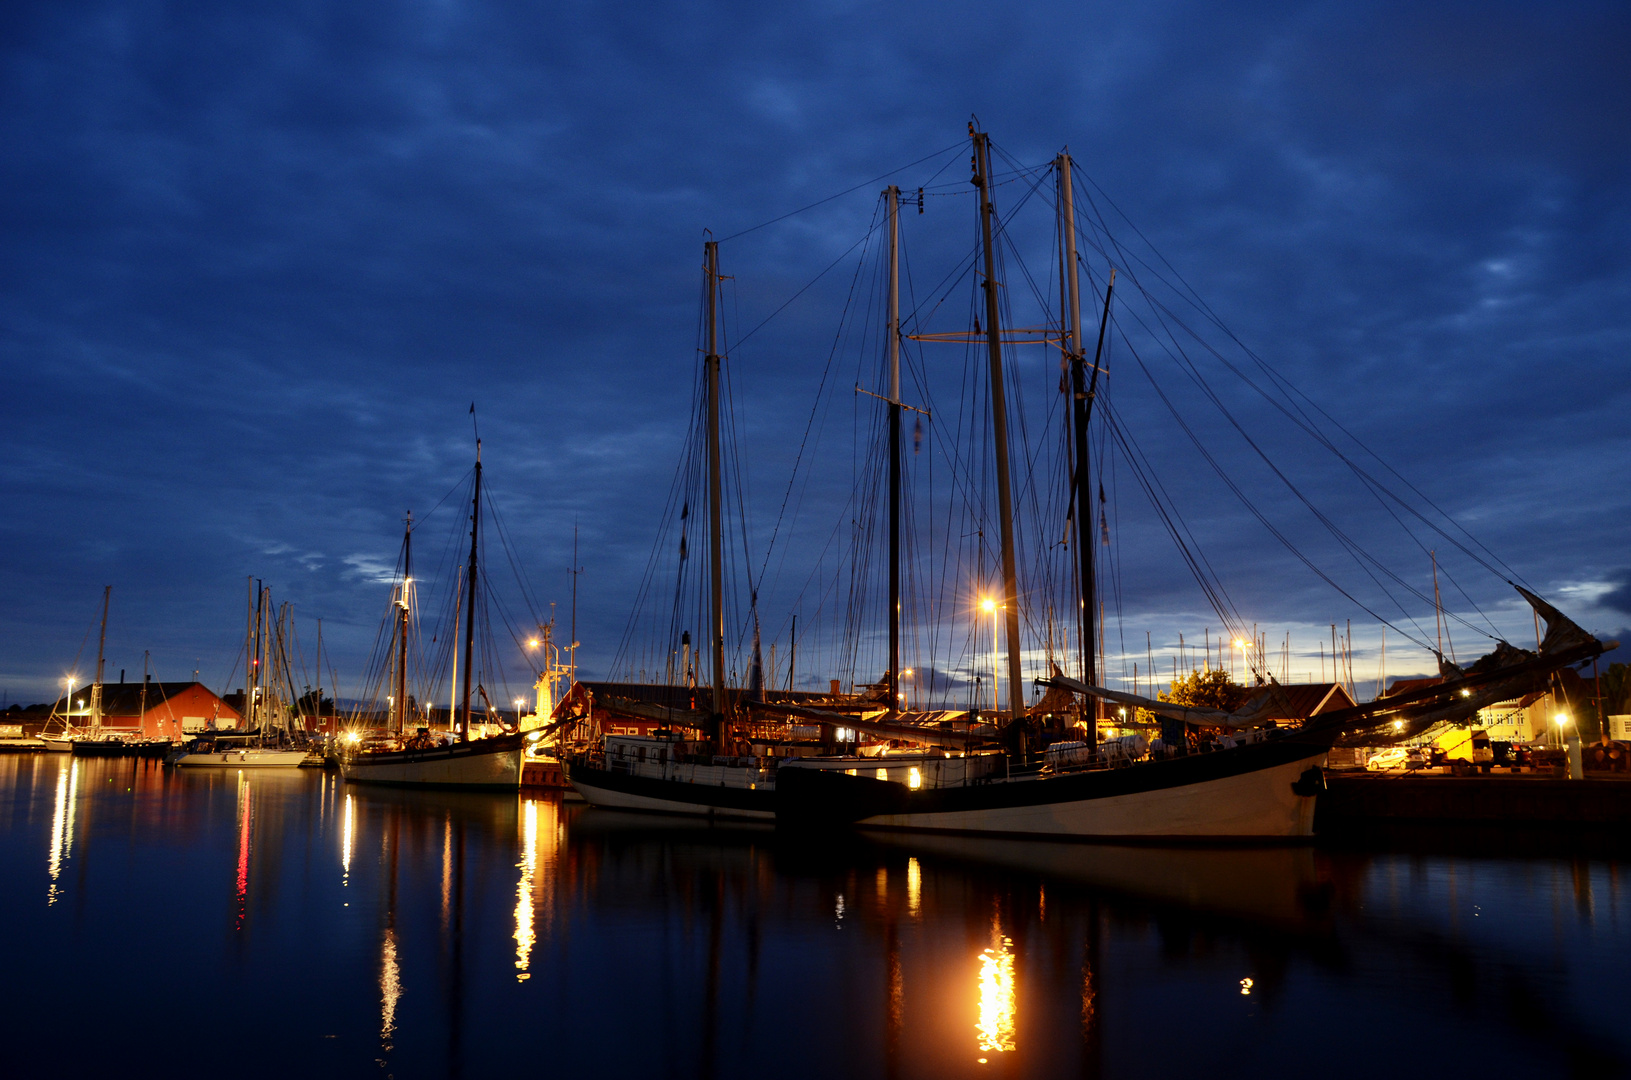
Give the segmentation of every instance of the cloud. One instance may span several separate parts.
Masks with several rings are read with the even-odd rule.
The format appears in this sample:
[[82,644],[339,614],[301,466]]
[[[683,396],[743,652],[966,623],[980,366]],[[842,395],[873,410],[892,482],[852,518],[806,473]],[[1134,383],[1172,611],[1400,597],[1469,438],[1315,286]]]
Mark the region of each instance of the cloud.
[[1608,575],[1611,587],[1596,600],[1599,606],[1625,614],[1631,614],[1631,568],[1616,570]]

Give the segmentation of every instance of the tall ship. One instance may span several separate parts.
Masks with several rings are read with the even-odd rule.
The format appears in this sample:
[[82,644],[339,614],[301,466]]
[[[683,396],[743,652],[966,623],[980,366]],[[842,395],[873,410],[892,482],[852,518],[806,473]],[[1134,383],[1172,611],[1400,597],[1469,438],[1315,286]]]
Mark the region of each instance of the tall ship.
[[[746,687],[727,685],[724,495],[742,487],[722,466],[720,290],[718,243],[705,245],[698,451],[687,453],[663,528],[680,531],[674,609],[697,591],[686,576],[691,507],[707,508],[706,632],[701,643],[712,677],[658,727],[638,734],[608,732],[567,763],[568,780],[594,806],[786,822],[1055,838],[1165,840],[1294,840],[1310,836],[1328,750],[1345,736],[1396,742],[1547,685],[1557,672],[1610,649],[1528,588],[1514,586],[1537,623],[1536,648],[1516,647],[1487,618],[1488,655],[1463,665],[1419,629],[1419,604],[1431,603],[1440,626],[1460,618],[1391,568],[1319,506],[1239,423],[1233,393],[1255,393],[1273,407],[1286,430],[1330,455],[1424,554],[1427,540],[1456,546],[1473,566],[1510,582],[1516,575],[1386,465],[1337,444],[1332,428],[1358,442],[1246,348],[1249,372],[1178,318],[1180,301],[1239,343],[1159,257],[1128,250],[1064,152],[1043,168],[1006,161],[999,180],[990,137],[969,125],[977,242],[961,264],[973,280],[968,327],[945,331],[926,325],[952,290],[902,312],[901,188],[887,187],[867,240],[881,297],[859,303],[878,324],[836,335],[871,342],[882,360],[876,389],[854,388],[879,409],[849,508],[852,564],[843,634],[849,661],[876,647],[885,672],[874,697],[835,694],[825,702],[778,702],[763,695],[758,630],[763,570],[744,587],[754,646]],[[1311,716],[1292,703],[1289,634],[1277,666],[1257,625],[1244,616],[1141,442],[1159,416],[1161,435],[1192,443],[1199,461],[1295,561],[1343,598],[1431,655],[1441,675],[1428,686]],[[1173,693],[1155,692],[1154,651],[1110,650],[1106,611],[1123,607],[1121,559],[1143,557],[1114,545],[1117,476],[1150,502],[1156,533],[1164,531],[1222,631],[1215,665],[1209,628],[1204,670],[1173,671]],[[1343,583],[1227,470],[1145,358],[1160,349],[1171,359],[1196,402],[1217,412],[1286,504],[1305,511],[1397,615]],[[931,460],[951,475],[939,533],[916,539],[927,504],[912,486],[903,425],[912,413],[914,453],[936,408],[925,350],[947,344],[963,346],[966,385],[949,423],[931,426]],[[1020,230],[993,203],[998,183],[1017,183],[1026,201],[1053,199],[1055,247],[1046,276],[1019,265]],[[951,717],[908,707],[913,668],[933,679],[948,655],[934,643],[959,640],[967,707]],[[1025,347],[1058,354],[1059,392],[1047,410],[1016,408],[1039,367]],[[1129,414],[1111,394],[1112,360],[1148,378],[1158,411]],[[646,654],[687,655],[679,690],[688,687],[690,650],[673,647],[683,622],[670,616]],[[1089,277],[1100,320],[1085,330],[1081,244],[1108,264]],[[1144,306],[1123,321],[1114,312],[1118,276]],[[1039,325],[1018,325],[1014,311],[1022,287],[1037,299]],[[925,588],[922,547],[938,543],[941,584]],[[916,403],[905,400],[902,352],[915,344]],[[1220,391],[1195,354],[1245,386]],[[1333,684],[1341,653],[1332,625]],[[1345,683],[1353,687],[1350,635]],[[988,663],[977,661],[988,631]]]
[[[384,732],[367,731],[361,717],[354,716],[348,731],[342,734],[337,764],[346,782],[411,787],[462,788],[519,791],[528,735],[516,730],[474,738],[475,719],[473,695],[480,700],[488,717],[503,714],[494,708],[487,690],[473,679],[478,634],[476,624],[484,606],[478,599],[484,568],[481,558],[482,461],[478,438],[469,507],[469,555],[462,576],[454,579],[451,635],[447,652],[453,666],[449,683],[458,697],[449,706],[447,728],[436,732],[424,696],[414,694],[411,673],[417,653],[417,597],[411,559],[414,522],[408,519],[389,611],[390,630],[382,673],[389,692],[385,694],[386,724]],[[458,663],[458,630],[462,626],[462,683]]]

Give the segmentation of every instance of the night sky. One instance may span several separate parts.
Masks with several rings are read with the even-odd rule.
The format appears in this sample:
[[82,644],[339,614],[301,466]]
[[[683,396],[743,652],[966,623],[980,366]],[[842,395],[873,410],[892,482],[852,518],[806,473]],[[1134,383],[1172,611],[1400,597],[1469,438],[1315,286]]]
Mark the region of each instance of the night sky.
[[[1631,378],[1631,11],[1622,4],[866,4],[8,3],[0,14],[1,361],[5,394],[0,530],[0,688],[10,702],[50,700],[92,627],[78,673],[92,670],[101,587],[113,585],[108,678],[137,677],[148,650],[157,676],[232,689],[249,575],[293,603],[308,648],[318,616],[346,695],[373,641],[407,509],[423,515],[470,470],[474,401],[494,498],[541,604],[569,602],[574,524],[579,528],[579,635],[585,674],[607,673],[628,623],[691,415],[702,240],[720,236],[733,335],[757,326],[867,233],[883,183],[967,185],[966,123],[975,114],[1009,161],[1041,167],[1067,144],[1080,166],[1236,334],[1586,628],[1631,642]],[[730,357],[756,563],[768,538],[856,266],[852,256]],[[1225,499],[1194,511],[1215,563],[1247,617],[1311,655],[1324,625],[1353,618],[1360,652],[1374,639],[1362,612],[1271,559],[1256,523]],[[1171,560],[1127,558],[1120,620],[1128,646],[1201,633],[1209,614]],[[973,239],[971,200],[947,195],[906,221],[925,280],[940,280]],[[1502,583],[1452,573],[1520,646],[1530,618]],[[836,482],[808,486],[800,521],[844,514]],[[761,597],[766,642],[785,631],[788,592]],[[1417,586],[1429,575],[1425,557],[1378,542]],[[1375,506],[1330,487],[1331,511],[1364,521]],[[778,556],[797,580],[809,545],[796,538]],[[1032,364],[1039,401],[1057,379],[1056,361]],[[1428,670],[1426,653],[1402,651],[1389,674]],[[855,191],[762,229],[735,235],[850,188]],[[848,423],[853,362],[834,415]],[[1048,270],[1045,221],[1033,267]]]

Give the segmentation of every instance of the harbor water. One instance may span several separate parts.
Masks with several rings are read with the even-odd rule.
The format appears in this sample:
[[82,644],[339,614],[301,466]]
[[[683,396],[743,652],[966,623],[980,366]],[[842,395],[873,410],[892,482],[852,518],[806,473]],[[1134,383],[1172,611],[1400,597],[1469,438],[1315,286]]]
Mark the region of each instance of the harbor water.
[[9,1076],[508,1077],[1273,1077],[1410,1075],[1617,1076],[1631,1071],[1631,890],[1622,853],[1599,837],[1409,837],[1344,847],[1179,849],[915,836],[815,836],[593,810],[549,794],[432,793],[352,786],[318,770],[167,769],[158,762],[35,754],[0,759],[0,920],[6,940],[5,1071]]

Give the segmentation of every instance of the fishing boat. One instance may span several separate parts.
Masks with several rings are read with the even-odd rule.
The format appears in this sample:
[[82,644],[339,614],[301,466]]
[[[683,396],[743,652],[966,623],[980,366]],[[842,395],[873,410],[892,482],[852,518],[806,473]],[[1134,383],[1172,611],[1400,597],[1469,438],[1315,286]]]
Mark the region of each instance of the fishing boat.
[[[400,578],[393,585],[391,656],[392,693],[388,695],[390,739],[382,746],[365,747],[359,730],[348,732],[337,762],[345,782],[410,787],[464,788],[518,791],[521,786],[526,735],[520,731],[472,740],[472,671],[476,636],[477,594],[481,568],[478,562],[482,495],[482,461],[478,437],[470,516],[470,552],[464,578],[463,604],[464,650],[462,706],[453,716],[455,730],[439,737],[431,734],[428,723],[421,726],[409,690],[409,646],[414,619],[411,561],[412,520],[405,529]],[[487,693],[478,686],[474,689],[485,699]],[[460,608],[455,608],[455,628]]]

